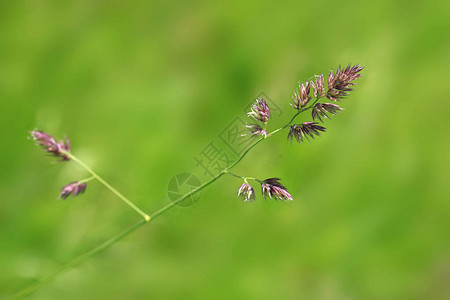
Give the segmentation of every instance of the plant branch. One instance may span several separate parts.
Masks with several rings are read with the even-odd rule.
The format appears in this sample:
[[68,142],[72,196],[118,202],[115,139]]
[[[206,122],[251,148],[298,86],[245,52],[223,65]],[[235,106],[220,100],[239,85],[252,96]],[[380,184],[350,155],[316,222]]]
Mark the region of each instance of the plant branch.
[[65,151],[60,151],[64,154],[77,163],[85,169],[96,179],[100,182],[117,196],[133,209],[143,217],[146,222],[150,222],[150,216],[145,213],[132,202],[108,183],[89,167],[82,161],[75,156],[69,152]]
[[82,180],[79,180],[77,183],[79,184],[91,181],[92,180],[96,178],[93,176],[90,177]]
[[[35,130],[31,132],[33,139],[48,152],[64,160],[72,159],[88,171],[93,176],[79,182],[84,183],[94,178],[98,180],[128,205],[141,215],[144,219],[122,232],[63,266],[63,267],[13,296],[14,299],[25,297],[51,281],[61,274],[79,265],[92,257],[104,251],[143,225],[153,220],[167,211],[188,197],[202,190],[226,174],[243,179],[245,182],[249,179],[262,182],[255,178],[239,176],[229,171],[241,162],[246,155],[258,144],[262,141],[280,131],[290,126],[298,115],[313,108],[321,97],[327,97],[331,100],[338,100],[343,98],[348,95],[349,87],[355,84],[351,82],[361,76],[360,72],[364,68],[359,65],[348,65],[344,70],[339,67],[335,74],[331,70],[328,79],[328,90],[325,94],[324,79],[323,75],[316,76],[316,84],[311,81],[314,91],[314,95],[319,95],[312,104],[306,107],[309,99],[310,90],[309,81],[306,85],[302,84],[295,96],[294,103],[298,109],[287,124],[259,138],[244,151],[238,158],[238,159],[211,179],[172,202],[166,205],[160,209],[149,215],[145,213],[103,179],[84,163],[69,152],[70,146],[68,139],[58,142],[51,136],[42,131]],[[262,99],[258,99],[248,115],[252,117],[256,120],[264,123],[264,128],[255,125],[259,132],[265,134],[270,113],[267,103]],[[265,192],[272,198],[272,194],[278,194],[276,198],[284,200],[292,200],[292,196],[287,191],[279,182],[279,178],[270,178],[265,181],[270,180],[272,188],[282,189]],[[317,131],[322,131],[326,128],[317,125],[313,122],[308,122],[301,125],[303,130],[302,135],[311,131],[305,131],[306,126],[316,126],[312,128]],[[326,104],[332,108],[327,111],[333,115],[335,110],[342,110],[336,105]],[[326,110],[321,112],[326,115]],[[247,200],[251,197],[248,193]]]

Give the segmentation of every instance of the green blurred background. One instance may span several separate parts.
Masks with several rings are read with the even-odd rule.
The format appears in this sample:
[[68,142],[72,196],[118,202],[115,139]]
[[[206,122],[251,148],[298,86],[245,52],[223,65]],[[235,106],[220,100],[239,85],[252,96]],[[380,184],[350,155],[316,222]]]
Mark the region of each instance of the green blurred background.
[[199,172],[193,158],[212,140],[262,91],[283,109],[283,116],[273,119],[273,125],[283,124],[293,111],[288,104],[298,82],[342,64],[359,63],[366,67],[358,87],[343,104],[345,111],[326,123],[327,132],[313,143],[288,145],[284,132],[259,145],[237,168],[235,173],[262,178],[280,176],[296,200],[288,204],[258,199],[254,204],[243,203],[235,196],[240,181],[227,176],[205,190],[197,203],[189,208],[176,208],[137,231],[101,255],[68,272],[28,298],[39,299],[450,299],[449,132],[448,72],[450,65],[450,6],[447,1],[297,1],[293,2],[209,1],[0,1],[0,152],[0,289],[3,296],[11,295],[139,220],[138,216],[97,182],[90,183],[85,195],[65,201],[56,201],[61,186],[87,175],[74,163],[56,164],[27,138],[28,131],[38,127],[58,137],[69,136],[74,152],[148,213],[168,203],[167,184],[179,172]]

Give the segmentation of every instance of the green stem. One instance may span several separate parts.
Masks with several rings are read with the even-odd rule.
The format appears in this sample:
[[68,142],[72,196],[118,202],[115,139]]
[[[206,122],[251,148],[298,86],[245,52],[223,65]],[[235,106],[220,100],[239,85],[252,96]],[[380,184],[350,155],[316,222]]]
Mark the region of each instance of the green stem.
[[27,288],[12,296],[11,299],[20,299],[31,294],[32,293],[53,280],[58,276],[63,273],[81,264],[92,257],[101,253],[123,238],[131,233],[143,225],[148,221],[142,220],[121,233],[113,237],[102,244],[85,253],[59,269],[53,273],[48,275],[44,277],[36,283]]
[[248,148],[244,151],[242,155],[232,164],[229,167],[225,168],[223,172],[227,173],[226,172],[231,169],[239,163],[246,155],[249,151],[266,138],[267,137],[264,137],[260,138]]
[[243,179],[244,179],[245,181],[246,177],[240,176],[231,172],[228,171],[224,172],[230,175],[238,178]]
[[208,181],[196,188],[187,193],[176,200],[168,204],[150,215],[150,218],[153,219],[162,214],[185,199],[193,194],[202,190],[209,185],[221,177],[225,174],[225,171],[221,171],[220,173]]
[[75,156],[69,152],[65,151],[61,151],[71,159],[76,162],[89,172],[92,176],[100,182],[117,196],[133,209],[143,217],[146,222],[150,222],[150,216],[145,213],[118,191],[108,183],[89,167],[82,161]]
[[80,180],[79,179],[78,184],[84,183],[92,180],[96,178],[93,176],[90,177],[82,180]]
[[246,177],[238,175],[228,171],[224,171],[225,173],[238,178],[243,179],[247,184],[247,180],[252,180],[256,181],[260,183],[262,183],[264,182],[253,177]]

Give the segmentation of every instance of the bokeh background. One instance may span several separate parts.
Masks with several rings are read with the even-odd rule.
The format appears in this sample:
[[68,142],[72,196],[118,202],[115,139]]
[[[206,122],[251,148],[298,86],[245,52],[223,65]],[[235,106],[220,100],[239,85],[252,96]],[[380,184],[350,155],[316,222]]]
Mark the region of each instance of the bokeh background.
[[313,143],[289,145],[284,132],[262,143],[235,169],[236,173],[261,178],[280,176],[296,200],[288,204],[258,200],[250,205],[235,197],[240,181],[227,176],[205,190],[196,205],[174,209],[130,235],[103,254],[66,273],[28,298],[35,299],[450,299],[449,109],[448,72],[450,65],[450,6],[447,1],[204,1],[0,1],[0,200],[0,291],[6,297],[27,286],[139,220],[138,216],[98,183],[90,183],[85,195],[65,201],[55,200],[62,185],[88,175],[74,163],[56,163],[26,138],[29,131],[38,127],[58,137],[69,136],[74,152],[148,213],[168,203],[167,186],[172,177],[181,172],[201,173],[193,159],[262,91],[283,109],[283,115],[272,119],[273,128],[285,122],[293,111],[288,104],[298,81],[351,62],[365,65],[365,75],[344,105],[345,111],[326,123],[327,132]]

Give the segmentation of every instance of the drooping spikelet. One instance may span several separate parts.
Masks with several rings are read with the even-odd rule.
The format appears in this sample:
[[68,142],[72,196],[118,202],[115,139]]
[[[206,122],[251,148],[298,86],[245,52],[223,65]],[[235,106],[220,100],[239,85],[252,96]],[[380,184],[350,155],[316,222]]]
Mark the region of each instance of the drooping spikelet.
[[250,185],[246,182],[240,186],[240,187],[237,195],[241,197],[244,202],[248,201],[251,202],[255,200],[255,194],[254,190],[251,185]]
[[82,193],[86,190],[87,184],[88,183],[84,182],[80,183],[79,181],[75,181],[68,184],[63,187],[59,196],[59,198],[63,199],[64,200],[71,195],[74,197],[81,193]]
[[320,132],[319,131],[325,132],[326,131],[325,127],[318,125],[318,123],[312,122],[304,122],[306,123],[299,124],[295,124],[291,126],[288,134],[288,138],[292,142],[294,137],[299,143],[300,143],[304,141],[305,138],[309,140],[308,136],[314,139],[315,135],[320,136]]
[[256,124],[247,124],[244,126],[248,129],[248,133],[244,134],[243,135],[243,136],[248,135],[256,136],[259,135],[266,136],[267,134],[267,133],[266,129],[262,128],[260,125]]
[[262,194],[265,200],[267,195],[271,199],[288,201],[292,201],[293,199],[292,195],[288,192],[287,188],[285,187],[280,183],[279,182],[280,178],[271,178],[264,180],[262,184],[261,183]]
[[328,103],[316,103],[312,111],[312,117],[314,122],[317,119],[323,122],[322,117],[329,119],[328,113],[332,115],[334,115],[339,111],[343,109],[338,106],[339,105]]

